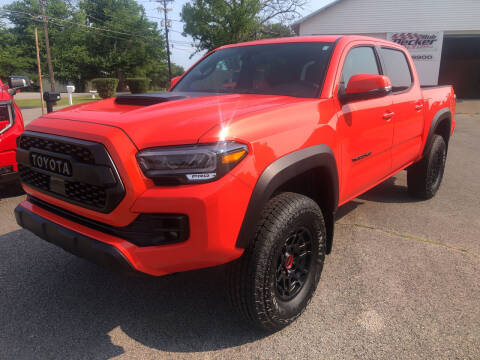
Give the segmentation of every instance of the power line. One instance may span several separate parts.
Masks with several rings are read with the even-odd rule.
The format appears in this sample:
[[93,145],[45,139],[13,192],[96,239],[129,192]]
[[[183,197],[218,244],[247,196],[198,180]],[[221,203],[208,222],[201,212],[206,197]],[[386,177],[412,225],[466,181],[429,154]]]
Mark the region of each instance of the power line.
[[[92,27],[82,24],[77,23],[72,21],[67,21],[67,22],[81,27],[78,29],[84,32],[94,31],[97,35],[108,38],[120,40],[132,40],[133,36],[135,41],[143,42],[139,40],[137,35],[132,33],[121,33],[132,37],[130,38],[122,37],[104,33],[103,31],[108,31],[108,29],[104,29],[99,27]],[[4,13],[3,17],[4,16],[9,13],[11,14],[13,13],[17,15],[31,20],[38,23],[43,23],[39,16],[26,12],[21,11],[17,11],[6,9],[0,8],[0,13]],[[171,40],[172,44],[176,46],[172,50],[178,50],[192,53],[191,51],[183,48],[177,47],[179,46],[188,47],[193,50],[196,48],[186,41],[176,40]],[[48,23],[60,28],[63,29],[65,25],[63,24],[66,20],[61,19],[54,17],[50,16],[46,18]],[[157,39],[146,37],[141,37],[155,42]],[[112,30],[111,32],[117,33]]]
[[[82,31],[83,32],[89,32],[89,30],[97,31],[96,35],[97,35],[114,39],[123,40],[130,40],[130,38],[128,38],[120,37],[102,33],[97,30],[93,29],[89,29],[79,28],[78,30]],[[55,20],[49,20],[48,23],[57,27],[63,29],[65,25],[54,21]],[[39,19],[37,19],[27,15],[19,14],[19,16],[21,16],[25,18],[27,18],[35,22],[41,23],[43,21]],[[4,10],[0,9],[0,13]],[[139,41],[141,40],[136,40]]]
[[[175,50],[179,50],[191,52],[192,51],[184,48],[195,49],[195,48],[192,44],[186,41],[170,40],[170,41],[174,47],[171,47]],[[106,34],[94,28],[79,28],[80,31],[85,32],[94,31],[97,35],[108,38],[120,40],[132,40],[129,38],[122,37]],[[36,22],[41,23],[43,21],[39,19],[26,14],[22,12],[22,13],[18,15]],[[62,29],[63,29],[65,25],[52,19],[49,19],[48,23]],[[0,8],[0,12],[4,12],[6,11]],[[136,41],[142,41],[137,39],[136,39]]]
[[163,10],[164,14],[165,37],[166,39],[167,59],[168,61],[169,81],[172,77],[171,62],[170,57],[169,34],[169,28],[167,12],[171,10],[172,9],[167,9],[167,4],[168,2],[172,2],[174,0],[156,0],[156,2],[161,3],[163,2],[163,8],[159,8],[158,11]]
[[[128,33],[120,31],[108,29],[100,27],[95,26],[91,26],[83,24],[68,20],[58,18],[51,16],[46,16],[47,20],[59,21],[72,24],[89,29],[93,30],[110,32],[121,35],[125,35],[133,37],[139,37],[151,40],[159,40],[154,38],[141,35],[133,33]],[[0,11],[27,15],[33,19],[37,18],[39,15],[32,14],[27,12],[9,10],[7,9],[0,9]]]
[[[53,67],[51,56],[49,39],[48,32],[47,20],[45,6],[45,2],[44,0],[40,0],[41,7],[42,11],[42,20],[44,32],[46,51],[48,68],[49,70],[49,78],[51,90],[53,93],[55,90],[55,83]],[[50,106],[47,102],[47,107]]]

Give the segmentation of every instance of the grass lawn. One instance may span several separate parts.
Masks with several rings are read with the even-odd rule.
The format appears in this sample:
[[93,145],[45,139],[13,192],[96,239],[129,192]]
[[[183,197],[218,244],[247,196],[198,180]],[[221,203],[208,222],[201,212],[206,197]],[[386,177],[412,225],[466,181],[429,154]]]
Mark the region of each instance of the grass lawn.
[[[19,108],[30,108],[41,107],[41,102],[39,98],[37,99],[21,99],[15,100],[15,101]],[[98,96],[94,99],[91,98],[91,96],[79,96],[77,97],[73,97],[73,104],[79,104],[87,102],[96,101],[101,99]],[[59,101],[58,101],[56,106],[67,106],[68,104],[68,97],[61,97],[63,98]]]

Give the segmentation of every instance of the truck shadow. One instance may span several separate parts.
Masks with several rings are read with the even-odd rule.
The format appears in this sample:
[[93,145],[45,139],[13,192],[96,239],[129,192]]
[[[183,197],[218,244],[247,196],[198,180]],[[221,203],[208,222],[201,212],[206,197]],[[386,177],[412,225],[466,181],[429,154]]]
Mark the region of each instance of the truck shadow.
[[405,177],[402,173],[398,175],[390,178],[379,184],[370,190],[358,197],[358,199],[370,201],[374,202],[391,203],[410,203],[422,201],[422,200],[412,197],[408,192],[406,185],[402,184],[405,181],[399,181],[400,176]]
[[422,201],[424,201],[413,197],[408,193],[407,186],[403,184],[405,182],[404,175],[400,174],[386,180],[365,193],[354,199],[339,207],[336,213],[336,222],[346,216],[360,206],[364,204],[364,201],[387,203],[412,203]]
[[64,252],[22,229],[0,236],[0,319],[0,347],[5,358],[17,359],[30,358],[94,358],[106,359],[124,353],[123,343],[131,343],[130,338],[146,347],[169,352],[191,352],[215,350],[241,345],[264,337],[269,334],[254,329],[243,321],[227,303],[225,293],[224,272],[222,268],[214,268],[157,278],[133,278],[117,275]]

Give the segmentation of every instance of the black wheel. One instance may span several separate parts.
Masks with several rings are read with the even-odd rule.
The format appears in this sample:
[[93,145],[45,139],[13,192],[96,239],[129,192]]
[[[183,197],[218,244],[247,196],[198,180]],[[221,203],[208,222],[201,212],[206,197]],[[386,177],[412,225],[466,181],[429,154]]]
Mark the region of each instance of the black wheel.
[[294,321],[306,308],[317,286],[323,266],[325,255],[326,232],[322,213],[318,205],[311,199],[302,195],[293,193],[282,193],[269,201],[263,210],[261,219],[257,227],[255,238],[240,259],[230,264],[228,271],[229,289],[229,296],[232,303],[246,318],[262,328],[273,331],[279,330]]
[[444,138],[439,135],[434,135],[431,145],[425,157],[420,161],[410,166],[407,170],[407,177],[408,191],[412,196],[423,199],[430,199],[435,195],[439,188],[443,178],[447,152],[447,147]]

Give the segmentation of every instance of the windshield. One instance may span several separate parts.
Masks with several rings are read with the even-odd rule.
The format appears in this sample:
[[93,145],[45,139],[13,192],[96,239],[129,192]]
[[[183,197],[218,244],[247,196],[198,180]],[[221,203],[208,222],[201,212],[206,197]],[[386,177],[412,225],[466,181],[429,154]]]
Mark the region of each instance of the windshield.
[[298,42],[296,43],[289,43],[243,46],[221,49],[211,54],[199,63],[182,78],[172,91],[193,92],[268,94],[313,98],[319,96],[333,47],[332,43],[310,42]]

